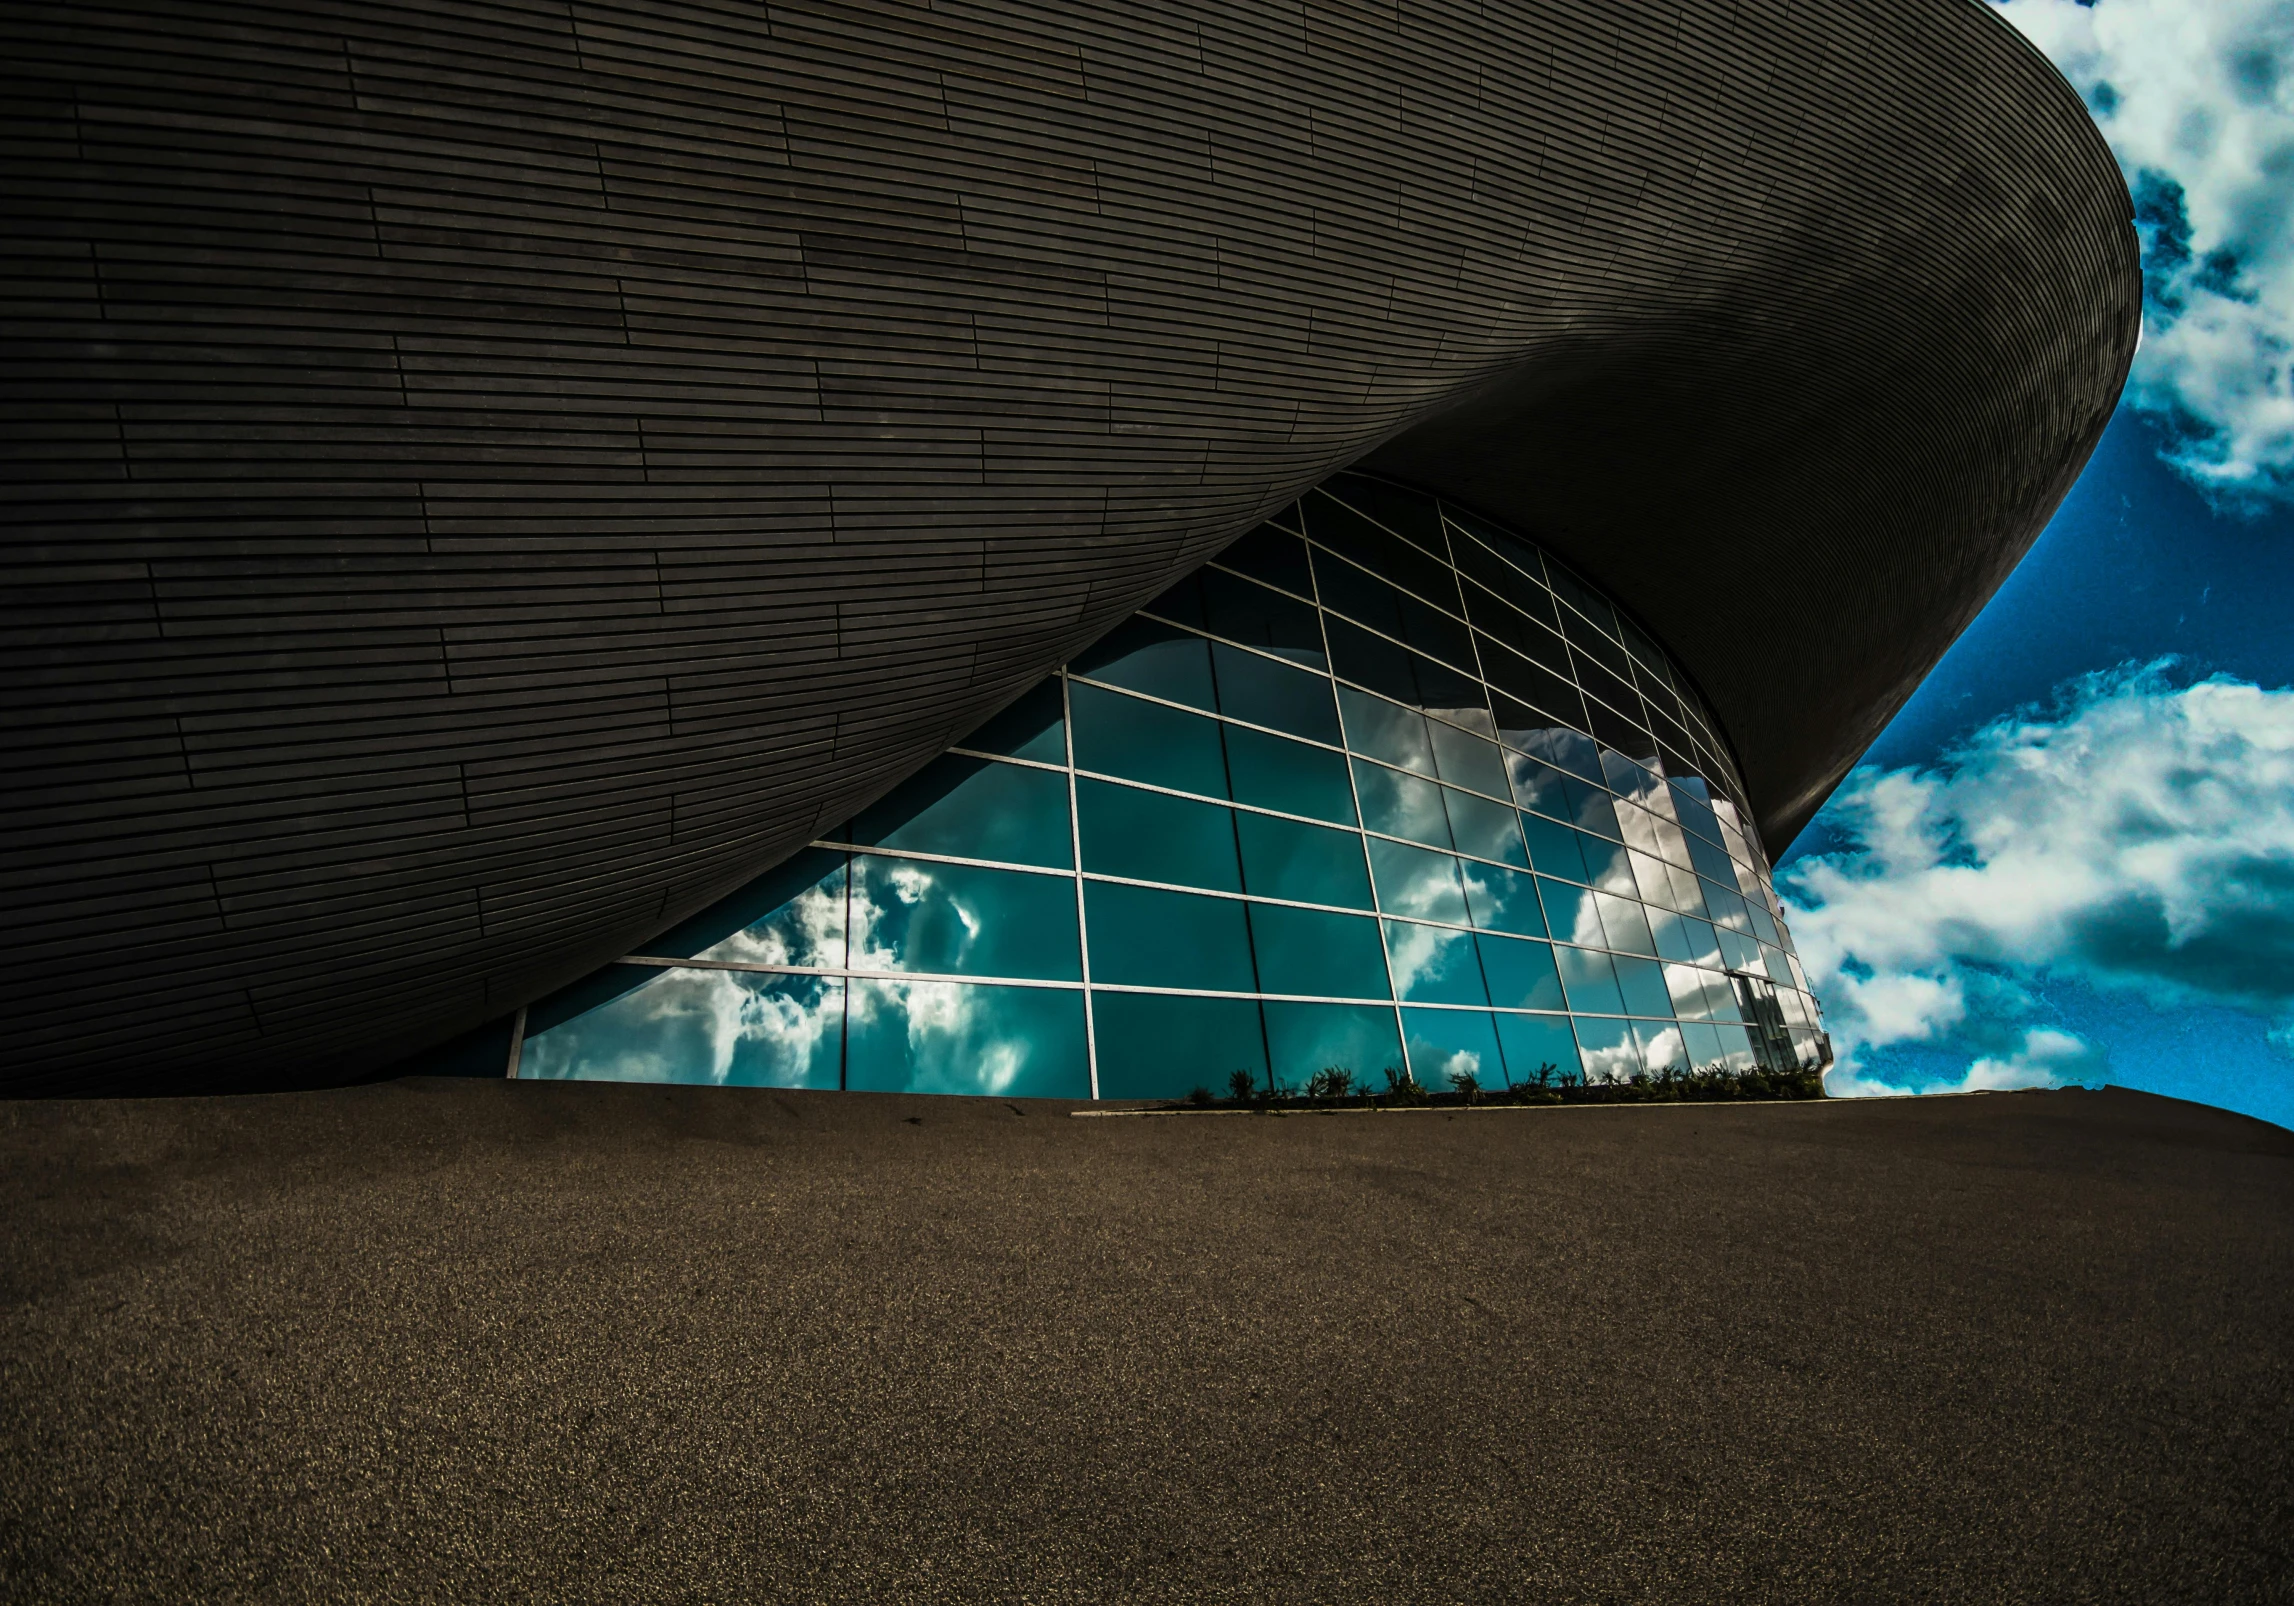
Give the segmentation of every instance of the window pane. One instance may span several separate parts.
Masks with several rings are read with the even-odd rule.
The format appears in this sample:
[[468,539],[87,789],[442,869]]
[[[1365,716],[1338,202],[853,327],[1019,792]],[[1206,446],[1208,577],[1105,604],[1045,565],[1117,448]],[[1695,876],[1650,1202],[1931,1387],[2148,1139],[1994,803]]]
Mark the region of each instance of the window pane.
[[1353,793],[1345,758],[1337,752],[1230,725],[1225,730],[1230,781],[1237,801],[1350,826],[1355,824]]
[[1629,1022],[1622,1020],[1599,1020],[1579,1018],[1572,1021],[1578,1038],[1581,1065],[1587,1082],[1598,1083],[1628,1081],[1643,1071],[1638,1045]]
[[1056,676],[1039,683],[1004,710],[952,745],[975,750],[1048,763],[1065,764],[1066,754],[1060,683]]
[[1233,900],[1087,881],[1085,891],[1093,980],[1107,983],[1245,992],[1256,991],[1244,905]]
[[1227,796],[1226,772],[1218,721],[1082,684],[1071,686],[1077,767],[1220,798]]
[[1014,871],[855,854],[849,915],[853,969],[1073,980],[1081,978],[1073,880]]
[[1722,1049],[1718,1033],[1708,1025],[1685,1022],[1679,1027],[1685,1056],[1693,1069],[1703,1071],[1722,1067]]
[[1669,1071],[1684,1072],[1690,1070],[1680,1026],[1646,1021],[1635,1021],[1634,1028],[1645,1066],[1653,1074]]
[[1429,494],[1350,473],[1343,473],[1331,478],[1330,493],[1371,516],[1387,529],[1406,537],[1413,545],[1438,556],[1448,551],[1438,506]]
[[1511,792],[1520,807],[1537,811],[1556,820],[1568,819],[1570,806],[1563,787],[1563,778],[1560,772],[1539,760],[1508,753],[1506,761]]
[[1452,845],[1440,787],[1436,783],[1357,759],[1352,765],[1364,826],[1370,830],[1445,849]]
[[1693,918],[1683,918],[1682,933],[1690,951],[1688,956],[1690,961],[1701,966],[1716,969],[1723,963],[1715,929],[1708,922]]
[[854,980],[852,988],[846,1085],[854,1090],[1084,1099],[1090,1095],[1082,991],[952,983]]
[[1205,626],[1210,633],[1244,645],[1263,648],[1319,669],[1324,661],[1320,621],[1312,605],[1218,570],[1205,570],[1200,576]]
[[1478,1011],[1406,1009],[1402,1011],[1411,1070],[1415,1080],[1431,1092],[1451,1091],[1451,1075],[1470,1076],[1481,1089],[1494,1090],[1505,1087],[1504,1063],[1489,1014]]
[[1303,597],[1312,594],[1305,543],[1295,535],[1264,524],[1231,544],[1212,561]]
[[1515,1086],[1555,1086],[1582,1074],[1575,1039],[1566,1018],[1507,1015],[1494,1017],[1510,1083]]
[[849,840],[865,845],[1062,868],[1072,862],[1065,777],[1057,773],[957,755],[942,756],[847,826]]
[[1386,922],[1386,938],[1396,991],[1404,1001],[1486,1005],[1489,1001],[1483,982],[1472,933],[1390,920]]
[[1490,1001],[1495,1006],[1560,1011],[1567,1007],[1549,944],[1484,935],[1476,939]]
[[1327,678],[1222,644],[1213,644],[1213,656],[1220,710],[1232,717],[1334,745],[1341,739],[1332,699],[1332,684]]
[[1624,838],[1628,846],[1654,857],[1662,857],[1654,818],[1637,805],[1620,801],[1614,809]]
[[1547,933],[1533,876],[1526,873],[1505,870],[1491,865],[1461,861],[1460,870],[1472,923],[1480,930],[1544,937]]
[[1614,959],[1619,989],[1625,1001],[1627,1012],[1639,1016],[1668,1017],[1673,1013],[1670,995],[1662,967],[1652,960],[1620,955]]
[[1380,839],[1368,839],[1367,846],[1380,907],[1386,912],[1465,925],[1468,912],[1459,880],[1458,862],[1450,856]]
[[1703,897],[1701,880],[1692,872],[1675,867],[1667,867],[1669,880],[1672,888],[1672,907],[1684,914],[1701,918],[1709,912]]
[[1688,848],[1692,865],[1703,875],[1726,885],[1734,885],[1735,878],[1733,864],[1726,853],[1699,837],[1689,837]]
[[1601,952],[1566,946],[1555,946],[1554,955],[1571,1011],[1575,1013],[1624,1014],[1624,1006],[1609,956]]
[[1234,1070],[1246,1071],[1258,1085],[1265,1082],[1265,1052],[1258,1006],[1255,1000],[1096,992],[1091,1003],[1096,1015],[1100,1096],[1106,1099],[1181,1099],[1198,1087],[1224,1097]]
[[1403,648],[1332,615],[1325,621],[1333,668],[1338,676],[1400,702],[1415,704],[1419,695],[1412,663],[1413,655]]
[[1092,780],[1077,781],[1084,868],[1097,873],[1227,891],[1241,891],[1231,809]]
[[1377,923],[1369,918],[1255,903],[1249,907],[1262,991],[1269,993],[1382,999],[1389,996],[1385,958],[1380,948]]
[[1648,913],[1654,945],[1660,958],[1669,961],[1688,963],[1693,961],[1693,950],[1679,916],[1652,908]]
[[1722,1060],[1728,1070],[1741,1075],[1756,1069],[1758,1062],[1746,1029],[1741,1025],[1720,1025],[1707,1028],[1716,1034],[1720,1043]]
[[1372,904],[1361,837],[1353,833],[1247,813],[1237,813],[1236,825],[1240,842],[1245,890],[1261,896],[1366,909]]
[[1604,946],[1607,940],[1590,893],[1573,885],[1541,878],[1538,883],[1549,933],[1556,940],[1591,946]]
[[1671,1012],[1685,1019],[1703,1019],[1707,1014],[1704,987],[1705,972],[1685,964],[1667,964],[1662,969],[1672,1005]]
[[[1455,583],[1447,563],[1371,522],[1324,491],[1316,490],[1302,500],[1308,534],[1335,551],[1445,607],[1458,608]],[[1438,534],[1430,545],[1440,546]]]
[[1543,744],[1526,750],[1576,778],[1597,782],[1603,778],[1596,744],[1588,737],[1576,731],[1556,728],[1546,732]]
[[1351,750],[1422,775],[1432,776],[1436,770],[1425,718],[1417,712],[1344,686],[1337,694],[1344,716],[1346,744]]
[[1430,722],[1428,729],[1435,752],[1437,771],[1443,781],[1500,798],[1510,797],[1503,755],[1498,745],[1438,721]]
[[633,987],[524,1039],[519,1069],[521,1077],[834,1089],[838,1087],[843,1025],[842,983],[834,978],[683,969],[651,970]]
[[1262,1006],[1274,1076],[1284,1086],[1299,1090],[1316,1073],[1330,1067],[1352,1072],[1358,1085],[1383,1087],[1383,1072],[1390,1067],[1399,1075],[1405,1064],[1392,1005],[1319,1004],[1269,1001]]
[[1671,877],[1667,866],[1660,861],[1629,850],[1630,867],[1640,896],[1643,901],[1660,909],[1669,907],[1673,901]]
[[657,957],[701,957],[729,961],[836,968],[844,965],[845,855],[834,851],[808,848],[717,904],[639,947],[636,952]]
[[1602,926],[1607,934],[1607,946],[1622,952],[1653,957],[1656,952],[1649,927],[1640,905],[1630,900],[1598,892],[1594,896],[1600,912]]
[[1623,835],[1617,821],[1615,808],[1616,800],[1600,788],[1568,778],[1564,784],[1571,810],[1570,819],[1581,829],[1618,843],[1623,843]]
[[1613,893],[1630,894],[1636,890],[1628,849],[1624,846],[1587,833],[1578,832],[1577,841],[1589,883]]
[[1562,877],[1575,882],[1583,882],[1587,879],[1584,861],[1578,845],[1582,835],[1571,828],[1532,814],[1524,814],[1521,819],[1533,867],[1541,873]]
[[1201,637],[1165,624],[1133,618],[1071,661],[1070,672],[1209,711],[1215,706],[1207,643]]
[[1528,865],[1518,815],[1511,806],[1445,787],[1443,797],[1456,850],[1526,869]]

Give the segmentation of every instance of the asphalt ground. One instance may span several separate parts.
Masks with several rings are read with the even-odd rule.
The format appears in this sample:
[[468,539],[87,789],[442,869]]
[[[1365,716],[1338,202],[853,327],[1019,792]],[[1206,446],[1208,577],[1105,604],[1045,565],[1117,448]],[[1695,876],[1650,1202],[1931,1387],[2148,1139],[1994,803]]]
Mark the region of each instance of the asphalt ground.
[[2256,1601],[2294,1599],[2294,1133],[2133,1093],[2037,1093],[1886,1103],[1075,1120],[1053,1103],[411,1080],[266,1098],[0,1104],[0,1594],[10,1601],[1253,1601]]

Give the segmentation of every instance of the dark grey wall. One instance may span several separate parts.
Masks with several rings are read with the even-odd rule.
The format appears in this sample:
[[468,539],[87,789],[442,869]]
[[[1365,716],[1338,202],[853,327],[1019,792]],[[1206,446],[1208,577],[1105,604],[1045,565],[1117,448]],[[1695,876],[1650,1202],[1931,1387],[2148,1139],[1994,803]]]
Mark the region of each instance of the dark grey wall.
[[1598,0],[1396,6],[700,3],[3,3],[8,672],[5,822],[7,1085],[20,1090],[331,1080],[383,1063],[620,953],[887,785],[1281,499],[1399,434],[1381,463],[1540,533],[1663,630],[1720,706],[1777,847],[2018,555],[2102,427],[2132,344],[2137,290],[2124,190],[2074,98],[2045,64],[1971,0],[1625,7]]

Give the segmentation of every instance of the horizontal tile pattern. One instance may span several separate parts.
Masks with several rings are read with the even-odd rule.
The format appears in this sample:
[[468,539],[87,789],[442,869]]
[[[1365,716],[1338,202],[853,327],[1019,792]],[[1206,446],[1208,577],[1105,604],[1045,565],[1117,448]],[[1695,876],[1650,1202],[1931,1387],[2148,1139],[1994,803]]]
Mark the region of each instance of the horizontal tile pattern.
[[[511,1007],[643,940],[844,817],[1285,499],[1391,437],[1398,472],[1529,528],[1648,618],[1711,694],[1772,840],[1998,581],[2099,430],[2132,343],[2134,292],[2124,193],[2069,90],[1980,6],[1699,5],[1648,13],[1556,0],[1506,10],[803,4],[25,3],[0,14],[0,407],[6,408],[4,987],[11,1090],[181,1089],[345,1078]],[[1541,502],[1494,466],[1510,453],[1547,473]],[[1908,583],[1902,628],[1874,609]],[[1671,547],[1663,519],[1706,521]]]

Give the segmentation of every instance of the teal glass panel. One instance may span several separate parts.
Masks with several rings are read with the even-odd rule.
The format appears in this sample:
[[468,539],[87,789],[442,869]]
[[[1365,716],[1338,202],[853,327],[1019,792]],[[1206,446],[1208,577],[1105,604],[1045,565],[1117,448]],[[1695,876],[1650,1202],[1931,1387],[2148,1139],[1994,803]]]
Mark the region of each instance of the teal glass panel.
[[1460,870],[1472,923],[1481,930],[1542,937],[1547,933],[1533,876],[1480,863],[1461,861]]
[[1688,957],[1690,962],[1712,969],[1720,968],[1722,960],[1716,929],[1707,921],[1684,916],[1681,923],[1682,933],[1690,951]]
[[1756,942],[1724,926],[1715,928],[1727,969],[1734,971],[1758,971],[1762,969]]
[[1227,726],[1224,731],[1233,796],[1237,801],[1350,826],[1355,823],[1353,792],[1343,754],[1236,726]]
[[1567,779],[1564,784],[1571,808],[1570,818],[1579,828],[1616,842],[1623,842],[1622,831],[1617,821],[1614,799],[1603,789]]
[[1338,688],[1338,697],[1344,716],[1347,746],[1353,751],[1423,775],[1435,775],[1434,756],[1423,715],[1347,686]]
[[1536,759],[1509,754],[1507,761],[1510,788],[1518,805],[1558,820],[1567,818],[1569,810],[1560,772]]
[[1068,878],[992,868],[855,854],[849,919],[853,969],[1063,980],[1081,980],[1074,882]]
[[1520,827],[1520,816],[1508,805],[1444,787],[1443,794],[1453,844],[1458,851],[1527,869],[1528,863]]
[[1355,833],[1238,811],[1235,820],[1241,851],[1245,890],[1260,896],[1365,909],[1372,907],[1362,838]]
[[1551,948],[1547,943],[1483,935],[1476,941],[1491,1004],[1501,1007],[1561,1011],[1567,1007]]
[[1675,1024],[1636,1020],[1633,1024],[1643,1063],[1650,1073],[1685,1072],[1691,1069],[1681,1028]]
[[1736,1074],[1745,1074],[1757,1068],[1758,1060],[1746,1028],[1741,1025],[1717,1025],[1709,1028],[1719,1039],[1721,1060],[1726,1069]]
[[1671,1013],[1686,1019],[1702,1019],[1709,1013],[1705,997],[1704,980],[1707,973],[1690,965],[1669,963],[1664,966],[1664,974],[1672,1006]]
[[1764,945],[1761,950],[1761,958],[1768,974],[1781,988],[1794,988],[1796,984],[1787,959],[1782,950]]
[[1225,891],[1242,890],[1231,809],[1098,781],[1078,780],[1077,789],[1084,868],[1090,872]]
[[1106,983],[1247,992],[1256,991],[1244,905],[1240,901],[1106,883],[1086,881],[1085,896],[1094,980]]
[[1392,1068],[1398,1076],[1406,1065],[1392,1005],[1312,1004],[1269,1000],[1263,1006],[1272,1074],[1279,1085],[1301,1090],[1315,1073],[1331,1067],[1352,1072],[1359,1086],[1384,1087],[1384,1070]]
[[1553,952],[1572,1013],[1623,1014],[1625,1010],[1610,957],[1606,953],[1567,946],[1556,946]]
[[1781,941],[1776,924],[1761,898],[1748,896],[1746,900],[1747,910],[1752,923],[1753,934],[1766,944],[1773,946],[1781,946]]
[[1070,662],[1071,673],[1205,710],[1216,708],[1208,644],[1203,638],[1166,624],[1133,617]]
[[1470,1076],[1481,1090],[1500,1090],[1506,1085],[1504,1061],[1490,1015],[1480,1011],[1413,1009],[1402,1010],[1410,1067],[1415,1080],[1430,1091],[1445,1092],[1452,1090],[1451,1076]]
[[849,824],[846,839],[863,845],[1059,868],[1070,866],[1072,849],[1065,777],[1058,773],[958,755],[944,755]]
[[1532,867],[1543,873],[1581,883],[1587,880],[1582,853],[1578,846],[1581,835],[1569,827],[1536,815],[1523,815],[1521,821],[1526,836]]
[[1513,1086],[1551,1086],[1573,1081],[1582,1074],[1576,1041],[1566,1017],[1500,1015],[1494,1017],[1508,1076]]
[[1056,676],[1038,684],[1005,709],[952,746],[1047,763],[1064,764],[1067,760],[1060,680]]
[[1212,645],[1220,711],[1236,719],[1336,745],[1341,740],[1330,679],[1221,644]]
[[1437,720],[1427,725],[1438,773],[1443,781],[1503,799],[1509,796],[1506,768],[1500,749],[1494,744]]
[[1701,1071],[1723,1066],[1723,1050],[1718,1032],[1709,1025],[1685,1022],[1680,1025],[1684,1055],[1693,1069]]
[[1694,951],[1682,918],[1665,910],[1649,909],[1647,915],[1651,929],[1653,944],[1659,957],[1667,961],[1686,964],[1694,961]]
[[1099,1090],[1102,1099],[1183,1099],[1198,1087],[1224,1097],[1234,1071],[1245,1071],[1258,1086],[1265,1084],[1266,1056],[1259,1006],[1256,1000],[1099,992],[1092,995],[1098,1048]]
[[1396,992],[1407,1002],[1487,1005],[1490,1001],[1485,988],[1472,932],[1388,920],[1386,924],[1386,939]]
[[1599,909],[1602,927],[1607,935],[1609,947],[1621,952],[1653,957],[1656,952],[1647,919],[1639,903],[1597,891],[1594,896]]
[[1702,892],[1704,883],[1691,871],[1668,865],[1667,871],[1673,890],[1671,906],[1685,915],[1703,918],[1710,914]]
[[1220,724],[1213,719],[1082,684],[1073,684],[1070,689],[1077,768],[1220,798],[1228,794]]
[[1622,845],[1580,831],[1576,838],[1589,883],[1615,893],[1630,894],[1637,890],[1631,867],[1629,851]]
[[1702,886],[1705,901],[1716,925],[1743,934],[1749,934],[1750,922],[1744,901],[1740,894],[1707,881]]
[[1356,759],[1352,767],[1365,829],[1445,849],[1452,845],[1440,787],[1431,781]]
[[1467,908],[1460,883],[1458,862],[1452,856],[1372,837],[1366,841],[1380,907],[1387,913],[1460,924],[1467,922]]
[[1253,903],[1250,913],[1261,991],[1272,994],[1383,999],[1389,996],[1385,958],[1379,943],[1377,923],[1371,918]]
[[1628,1081],[1643,1071],[1639,1048],[1630,1022],[1623,1020],[1602,1020],[1579,1017],[1572,1021],[1578,1039],[1580,1061],[1586,1080],[1593,1083]]
[[1087,1099],[1090,1087],[1082,992],[1078,989],[1025,988],[968,983],[855,980],[851,984],[846,1086],[854,1090]]
[[1607,940],[1590,893],[1571,884],[1540,878],[1538,886],[1550,935],[1556,940],[1586,946],[1604,946]]
[[1623,997],[1627,1013],[1640,1016],[1669,1017],[1674,1012],[1662,965],[1648,959],[1619,955],[1613,961],[1619,990]]
[[635,952],[658,957],[699,957],[740,962],[837,968],[844,965],[845,854],[831,850],[805,849],[709,909],[640,946]]
[[530,1028],[521,1052],[520,1077],[835,1089],[839,1084],[844,1014],[842,984],[837,978],[694,969],[652,969],[636,986],[538,1032]]

